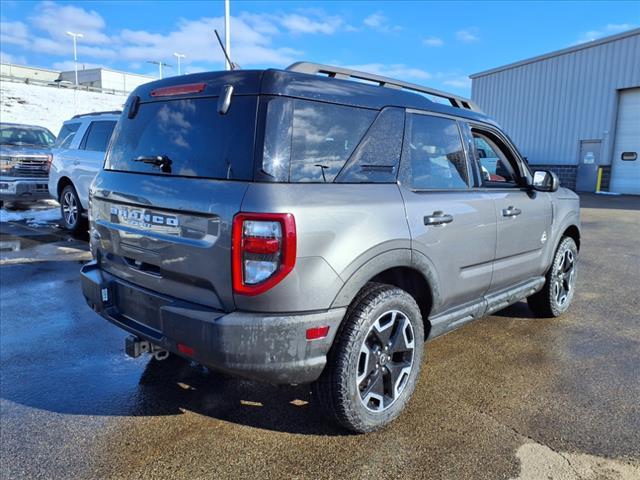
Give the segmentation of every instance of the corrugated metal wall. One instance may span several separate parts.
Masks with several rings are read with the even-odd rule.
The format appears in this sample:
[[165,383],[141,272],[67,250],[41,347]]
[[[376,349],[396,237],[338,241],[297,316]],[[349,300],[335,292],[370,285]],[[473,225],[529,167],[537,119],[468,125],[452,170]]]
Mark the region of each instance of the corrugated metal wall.
[[633,35],[575,51],[480,76],[472,79],[472,98],[489,115],[496,119],[515,142],[531,164],[546,164],[575,165],[578,160],[580,140],[602,140],[601,164],[609,164],[615,136],[614,132],[617,104],[617,90],[640,86],[640,31]]

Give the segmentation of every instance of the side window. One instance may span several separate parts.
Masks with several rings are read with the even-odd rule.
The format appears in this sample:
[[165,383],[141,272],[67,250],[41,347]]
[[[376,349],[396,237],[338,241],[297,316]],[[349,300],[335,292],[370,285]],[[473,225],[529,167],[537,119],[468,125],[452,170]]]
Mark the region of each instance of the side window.
[[380,113],[364,137],[347,163],[337,177],[335,182],[354,183],[395,183],[397,179],[398,167],[401,153],[405,114],[403,108],[385,107]]
[[273,181],[302,183],[307,182],[332,183],[341,171],[349,159],[378,114],[375,110],[289,98],[273,98],[268,101],[262,163],[261,171]]
[[106,152],[107,147],[116,123],[115,121],[93,121],[87,130],[80,146],[81,149],[91,151]]
[[401,166],[403,180],[415,189],[466,189],[469,185],[469,175],[462,142],[457,122],[447,118],[417,114],[410,114],[406,133]]
[[294,100],[291,148],[290,182],[332,182],[354,150],[373,121],[377,113],[376,111],[353,107],[300,100]]
[[475,148],[475,157],[483,184],[492,183],[516,183],[516,176],[513,167],[510,163],[507,156],[498,146],[495,142],[488,137],[476,131],[473,131],[474,144]]
[[80,126],[80,123],[65,123],[62,127],[58,135],[55,145],[55,147],[60,148],[69,148]]

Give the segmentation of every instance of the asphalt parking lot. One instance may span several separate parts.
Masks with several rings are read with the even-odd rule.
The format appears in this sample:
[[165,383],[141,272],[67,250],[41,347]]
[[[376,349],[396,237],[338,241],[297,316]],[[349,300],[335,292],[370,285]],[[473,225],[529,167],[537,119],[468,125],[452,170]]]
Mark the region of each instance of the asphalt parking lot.
[[640,479],[640,197],[608,197],[591,195],[582,198],[583,235],[577,296],[569,314],[554,320],[534,319],[524,302],[427,344],[421,380],[407,411],[387,430],[367,435],[351,435],[324,422],[305,387],[274,387],[225,377],[178,361],[154,362],[146,358],[128,359],[123,352],[125,333],[106,323],[86,306],[79,290],[78,269],[88,255],[85,241],[65,236],[52,224],[34,227],[18,222],[1,222],[0,361],[0,474],[1,478],[281,478],[614,479]]

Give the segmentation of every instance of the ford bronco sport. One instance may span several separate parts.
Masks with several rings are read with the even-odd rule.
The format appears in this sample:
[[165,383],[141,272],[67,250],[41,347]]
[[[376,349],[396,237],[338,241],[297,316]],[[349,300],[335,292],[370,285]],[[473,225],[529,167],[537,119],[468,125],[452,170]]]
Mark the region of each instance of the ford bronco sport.
[[175,77],[139,86],[130,96],[115,129],[103,170],[97,176],[90,191],[90,245],[94,260],[82,268],[82,289],[89,305],[109,321],[131,333],[125,345],[130,356],[150,351],[157,359],[172,353],[227,373],[277,384],[310,383],[321,408],[342,426],[360,433],[375,430],[396,418],[412,396],[423,358],[424,342],[525,298],[536,315],[556,317],[566,311],[574,296],[580,235],[578,196],[560,185],[551,171],[531,171],[506,134],[471,101],[439,91],[370,74],[309,63],[297,63],[285,70],[214,72]]

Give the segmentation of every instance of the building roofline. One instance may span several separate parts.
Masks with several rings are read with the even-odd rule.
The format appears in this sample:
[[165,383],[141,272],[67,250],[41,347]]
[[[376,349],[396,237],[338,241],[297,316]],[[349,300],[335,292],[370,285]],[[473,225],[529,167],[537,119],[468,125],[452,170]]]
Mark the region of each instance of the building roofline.
[[[155,81],[155,78],[151,76],[146,75],[133,72],[129,72],[105,67],[96,67],[92,68],[78,69],[78,73],[84,72],[95,71],[101,70],[110,72],[124,74],[133,76],[137,76],[151,79]],[[75,70],[68,70],[66,71],[62,71],[59,73],[75,73]]]
[[573,46],[530,58],[487,70],[476,73],[470,75],[469,78],[474,79],[507,70],[559,56],[594,47],[640,34],[640,27],[617,34],[605,37]]
[[49,72],[54,73],[60,73],[60,70],[51,69],[51,68],[35,66],[19,64],[10,62],[1,62],[1,65],[5,65],[11,67],[15,67],[36,70],[40,70]]

